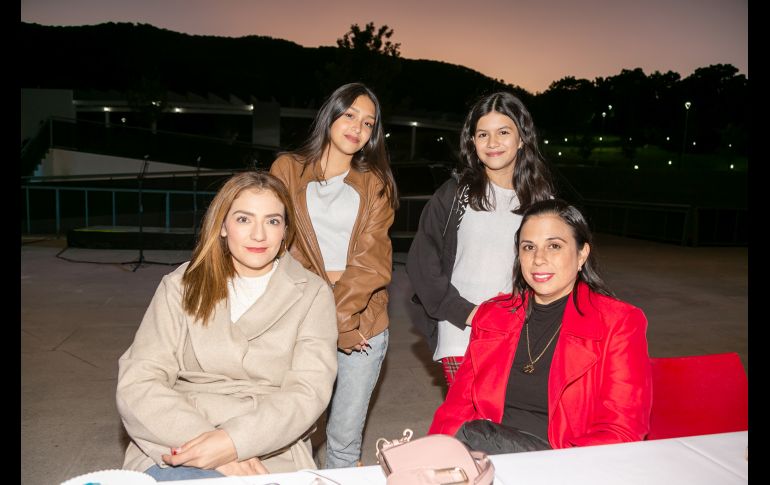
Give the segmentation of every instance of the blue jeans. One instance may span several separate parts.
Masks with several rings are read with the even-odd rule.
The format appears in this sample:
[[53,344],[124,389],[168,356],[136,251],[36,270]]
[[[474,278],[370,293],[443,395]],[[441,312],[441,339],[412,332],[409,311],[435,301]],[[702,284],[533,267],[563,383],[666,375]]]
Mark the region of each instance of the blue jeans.
[[329,412],[326,433],[327,437],[326,468],[355,467],[361,456],[362,435],[370,398],[378,379],[382,363],[387,349],[389,332],[387,330],[368,340],[371,347],[366,349],[366,353],[354,351],[348,354],[338,350],[338,372]]
[[151,476],[157,481],[188,480],[210,478],[218,478],[225,476],[221,473],[212,469],[202,469],[194,467],[182,466],[162,468],[156,464],[145,470],[145,473]]

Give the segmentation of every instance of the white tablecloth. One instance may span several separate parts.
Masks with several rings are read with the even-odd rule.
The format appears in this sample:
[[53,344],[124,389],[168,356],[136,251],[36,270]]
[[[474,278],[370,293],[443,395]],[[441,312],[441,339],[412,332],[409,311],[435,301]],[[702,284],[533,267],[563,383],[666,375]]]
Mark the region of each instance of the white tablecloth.
[[[748,463],[747,459],[748,431],[641,442],[491,456],[496,469],[495,485],[551,485],[556,484],[585,485],[686,484],[700,485],[715,484],[743,484],[748,482]],[[336,482],[342,485],[385,485],[385,477],[379,466],[330,470],[302,471],[286,474],[165,482],[170,484],[185,485],[332,485]],[[314,481],[319,475],[333,480]]]
[[496,484],[509,485],[550,485],[560,483],[572,485],[625,484],[699,484],[739,484],[748,482],[748,463],[746,456],[748,433],[742,432],[608,445],[493,456],[492,460],[496,469]]

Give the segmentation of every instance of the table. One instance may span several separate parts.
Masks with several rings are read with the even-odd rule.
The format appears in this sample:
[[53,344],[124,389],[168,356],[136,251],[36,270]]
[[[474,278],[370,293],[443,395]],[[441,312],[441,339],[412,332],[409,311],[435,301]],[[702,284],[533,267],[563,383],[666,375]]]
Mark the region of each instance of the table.
[[530,485],[563,483],[571,485],[620,484],[741,484],[748,483],[748,463],[746,456],[748,441],[748,431],[741,432],[618,444],[493,456],[492,460],[496,469],[496,483],[498,476],[502,485],[525,484]]
[[[558,483],[573,485],[598,485],[667,483],[686,484],[748,484],[748,463],[747,459],[748,431],[619,444],[491,456],[496,469],[495,485],[550,485]],[[171,484],[184,485],[337,485],[385,484],[385,477],[379,466],[327,470],[307,471],[262,476],[222,478],[165,482]],[[319,475],[331,479],[314,481]]]

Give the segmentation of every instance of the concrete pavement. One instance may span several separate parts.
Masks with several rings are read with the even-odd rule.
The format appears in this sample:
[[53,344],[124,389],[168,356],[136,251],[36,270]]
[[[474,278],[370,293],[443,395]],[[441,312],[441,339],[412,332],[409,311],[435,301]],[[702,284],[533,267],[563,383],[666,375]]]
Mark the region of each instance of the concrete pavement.
[[[127,438],[116,410],[114,398],[118,358],[129,345],[161,277],[172,270],[174,265],[146,264],[133,271],[137,257],[138,251],[67,249],[64,239],[22,239],[21,261],[21,482],[29,485],[57,483],[86,472],[120,467]],[[644,309],[649,321],[648,337],[651,356],[659,357],[738,351],[748,370],[747,324],[748,248],[692,248],[600,235],[595,248],[608,283],[621,298]],[[364,438],[363,462],[375,465],[375,441],[380,437],[397,438],[405,427],[413,428],[416,436],[424,435],[445,392],[440,366],[432,362],[426,345],[409,323],[415,307],[408,301],[412,291],[403,265],[405,254],[396,252],[390,302],[391,332],[389,349],[373,399]],[[190,258],[188,251],[144,251],[145,261],[176,264]]]

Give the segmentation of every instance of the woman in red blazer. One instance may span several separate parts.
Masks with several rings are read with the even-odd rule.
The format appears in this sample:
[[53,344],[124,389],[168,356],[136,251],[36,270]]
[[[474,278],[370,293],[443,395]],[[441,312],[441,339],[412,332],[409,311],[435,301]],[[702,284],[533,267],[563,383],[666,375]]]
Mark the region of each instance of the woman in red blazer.
[[[471,340],[462,365],[444,403],[436,411],[429,433],[457,434],[462,441],[467,427],[471,432],[477,424],[485,428],[481,443],[463,440],[479,450],[488,442],[487,452],[507,452],[616,443],[643,440],[648,431],[652,396],[650,368],[646,335],[646,318],[641,310],[614,297],[597,273],[591,249],[592,239],[587,223],[579,211],[562,200],[551,199],[533,204],[525,213],[516,237],[518,251],[513,270],[513,294],[499,296],[481,304],[473,320]],[[518,436],[529,442],[522,447],[498,445],[500,441],[518,441]]]

